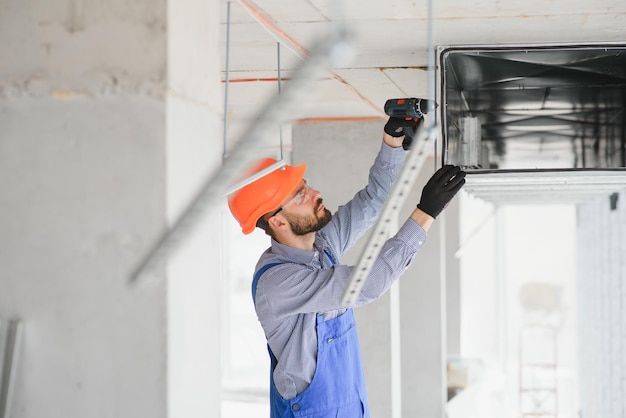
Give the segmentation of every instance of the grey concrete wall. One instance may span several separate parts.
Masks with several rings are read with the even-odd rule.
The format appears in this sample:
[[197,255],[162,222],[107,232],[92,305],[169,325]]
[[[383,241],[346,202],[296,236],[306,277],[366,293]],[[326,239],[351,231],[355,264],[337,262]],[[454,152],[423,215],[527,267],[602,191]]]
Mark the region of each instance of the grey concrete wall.
[[2,76],[0,80],[0,97],[6,98],[31,97],[47,97],[66,98],[81,94],[89,97],[125,93],[162,97],[166,73],[166,17],[167,13],[166,2],[159,0],[138,0],[131,3],[121,0],[112,0],[104,2],[87,2],[79,0],[57,0],[42,2],[34,0],[4,1],[0,6],[0,38],[3,46],[0,50],[0,57]]
[[216,416],[220,407],[219,368],[219,263],[215,224],[208,221],[203,236],[193,238],[170,264],[167,278],[163,275],[139,287],[128,287],[128,280],[153,243],[185,205],[209,172],[220,165],[221,143],[219,63],[217,2],[181,1],[170,4],[160,0],[89,2],[66,0],[2,2],[0,10],[0,182],[0,318],[19,318],[25,324],[10,415],[16,418]]
[[164,90],[165,58],[164,5],[154,1],[143,1],[136,10],[121,3],[92,5],[72,1],[34,2],[4,2],[0,15],[1,67],[0,100],[0,179],[3,192],[0,225],[0,316],[20,318],[24,325],[11,417],[165,416],[165,296],[163,283],[139,292],[131,292],[125,283],[132,267],[165,225],[165,110],[159,94]]
[[80,98],[67,100],[47,99],[0,100],[0,179],[1,184],[0,251],[0,316],[23,320],[24,331],[17,371],[12,417],[165,416],[165,333],[162,325],[166,318],[164,286],[161,282],[140,292],[131,292],[126,283],[130,272],[148,244],[164,226],[164,109],[159,103],[147,98],[111,98],[96,100]]
[[[430,231],[427,245],[418,253],[415,263],[399,281],[399,303],[390,292],[372,304],[356,309],[356,313],[371,407],[372,417],[411,416],[437,417],[442,415],[444,391],[443,373],[445,361],[442,346],[446,340],[442,335],[442,298],[440,254],[445,241],[440,235],[442,222],[438,221]],[[384,120],[379,122],[353,123],[344,122],[300,124],[293,126],[293,163],[307,162],[307,177],[321,193],[327,207],[333,211],[366,184],[368,170],[380,147]],[[399,217],[399,224],[404,221],[418,202],[422,187],[433,172],[433,161],[430,157],[425,165],[416,184],[416,188]],[[344,256],[345,263],[356,263],[367,239],[367,235]],[[458,230],[454,214],[457,209],[451,207],[446,210],[451,212],[448,230],[448,239],[453,239]],[[447,257],[451,274],[458,274],[458,263],[448,254],[458,247],[450,245]],[[458,305],[450,305],[451,317],[458,318]],[[448,330],[453,335],[458,335],[459,328]],[[453,288],[449,293],[456,294],[458,289]],[[451,285],[458,286],[458,277]],[[399,335],[393,335],[399,327]]]

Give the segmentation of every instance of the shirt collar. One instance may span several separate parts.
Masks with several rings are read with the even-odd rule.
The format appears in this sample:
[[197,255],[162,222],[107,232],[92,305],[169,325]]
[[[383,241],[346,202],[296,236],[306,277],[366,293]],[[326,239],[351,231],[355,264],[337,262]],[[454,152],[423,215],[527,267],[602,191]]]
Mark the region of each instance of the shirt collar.
[[315,247],[314,251],[307,251],[285,245],[280,243],[273,239],[271,241],[272,252],[281,258],[287,259],[291,262],[302,264],[312,264],[319,256],[319,252],[317,249],[320,242],[317,235],[314,246]]

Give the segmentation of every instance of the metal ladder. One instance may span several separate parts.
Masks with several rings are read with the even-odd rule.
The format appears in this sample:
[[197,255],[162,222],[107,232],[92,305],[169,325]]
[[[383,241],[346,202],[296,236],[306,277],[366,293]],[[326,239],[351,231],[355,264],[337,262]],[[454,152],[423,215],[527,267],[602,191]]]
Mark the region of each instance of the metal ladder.
[[546,418],[556,418],[558,414],[557,338],[556,328],[550,325],[539,324],[525,325],[520,331],[519,348],[519,409],[521,418],[539,417]]

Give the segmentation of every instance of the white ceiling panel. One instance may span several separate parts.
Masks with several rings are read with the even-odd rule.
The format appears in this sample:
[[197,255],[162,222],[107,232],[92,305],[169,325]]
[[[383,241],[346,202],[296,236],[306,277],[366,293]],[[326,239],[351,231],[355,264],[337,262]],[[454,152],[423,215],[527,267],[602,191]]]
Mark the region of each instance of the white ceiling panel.
[[347,15],[348,19],[353,20],[389,20],[398,21],[417,18],[425,18],[427,15],[427,0],[422,0],[418,1],[410,0],[370,1],[349,0],[345,1],[327,0],[309,0],[317,9],[321,10],[324,15],[336,18],[339,15]]
[[[231,25],[229,41],[230,48],[229,53],[229,63],[230,71],[255,71],[278,70],[278,52],[277,48],[278,40],[266,29],[256,22],[249,22]],[[293,69],[299,65],[302,59],[291,50],[288,45],[281,44],[280,53],[281,69]],[[226,25],[222,25],[222,57],[226,58]],[[225,62],[223,67],[225,70]]]
[[288,22],[305,23],[319,21],[325,21],[329,20],[313,3],[305,0],[292,0],[288,1],[280,0],[257,0],[253,2],[252,1],[235,1],[234,4],[243,9],[248,7],[263,11],[266,15],[271,17],[274,22],[279,23]]
[[[422,97],[426,90],[420,90],[416,88],[409,90],[402,89],[402,86],[408,87],[407,81],[410,77],[408,73],[412,73],[417,79],[418,75],[422,75],[423,71],[419,70],[396,70],[390,71],[377,68],[365,69],[337,69],[335,72],[343,78],[355,91],[360,93],[370,103],[371,115],[383,116],[383,109],[385,101],[390,98],[411,97],[415,96]],[[420,84],[415,81],[411,84],[416,86]],[[362,116],[369,116],[370,114],[365,114]]]
[[410,97],[429,98],[428,73],[426,69],[422,68],[403,68],[385,68],[380,71],[399,89],[399,97]]

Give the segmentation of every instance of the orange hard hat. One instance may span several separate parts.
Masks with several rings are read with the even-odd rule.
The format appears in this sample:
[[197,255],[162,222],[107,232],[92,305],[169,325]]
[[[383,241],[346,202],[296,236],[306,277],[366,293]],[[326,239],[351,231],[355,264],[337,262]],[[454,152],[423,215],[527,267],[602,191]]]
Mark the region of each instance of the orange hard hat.
[[[229,195],[228,204],[231,212],[239,223],[244,234],[248,234],[253,231],[258,220],[265,214],[279,208],[281,204],[290,194],[296,190],[304,176],[306,165],[302,164],[297,166],[286,165],[260,178]],[[278,161],[269,157],[258,162],[246,175],[250,176],[276,163]]]

